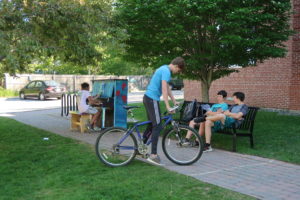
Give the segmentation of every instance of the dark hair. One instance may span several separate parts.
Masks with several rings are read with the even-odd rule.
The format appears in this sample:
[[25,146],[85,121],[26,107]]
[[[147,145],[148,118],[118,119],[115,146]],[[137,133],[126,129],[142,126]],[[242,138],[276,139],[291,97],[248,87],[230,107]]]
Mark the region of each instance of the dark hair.
[[225,90],[221,90],[216,94],[218,95],[222,95],[223,97],[223,98],[227,97],[227,92]]
[[236,92],[232,95],[234,96],[241,101],[244,101],[245,97],[245,94],[242,92]]
[[85,82],[86,83],[82,83],[81,85],[81,89],[87,89],[89,86],[89,84]]
[[185,62],[183,58],[181,57],[177,57],[171,61],[171,64],[176,65],[182,70],[184,70],[185,66]]

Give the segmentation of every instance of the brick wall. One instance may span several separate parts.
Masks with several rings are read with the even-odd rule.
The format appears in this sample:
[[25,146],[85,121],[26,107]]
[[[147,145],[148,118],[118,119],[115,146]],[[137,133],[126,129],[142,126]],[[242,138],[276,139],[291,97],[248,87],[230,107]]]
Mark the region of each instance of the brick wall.
[[291,80],[290,93],[289,92],[290,98],[290,102],[289,109],[294,110],[300,110],[300,1],[298,0],[293,0],[294,10],[293,22],[293,26],[294,30],[298,32],[293,38],[292,50],[293,54],[292,59],[292,76]]
[[[209,92],[211,102],[216,102],[216,93],[220,90],[225,89],[230,96],[237,91],[245,92],[246,98],[245,102],[250,105],[267,108],[285,109],[296,110],[300,110],[300,33],[292,37],[286,44],[288,51],[287,56],[284,58],[273,59],[267,60],[255,67],[250,67],[239,70],[239,73],[233,73],[229,76],[215,81],[213,82]],[[191,100],[195,98],[201,101],[201,87],[199,82],[184,80],[185,87],[184,94],[186,100]],[[290,21],[295,31],[299,31],[300,27],[300,0],[293,0],[294,6],[293,8],[295,13]]]

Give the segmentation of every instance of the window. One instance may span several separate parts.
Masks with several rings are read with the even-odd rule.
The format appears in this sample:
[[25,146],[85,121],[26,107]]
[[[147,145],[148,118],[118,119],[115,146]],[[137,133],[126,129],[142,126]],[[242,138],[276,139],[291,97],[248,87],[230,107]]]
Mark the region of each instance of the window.
[[43,86],[43,83],[40,81],[36,82],[36,83],[35,87],[39,88]]
[[60,84],[52,80],[48,80],[50,81],[45,81],[45,83],[47,86],[51,86],[55,87],[56,86],[60,86]]
[[36,81],[35,83],[35,81],[30,83],[27,85],[27,88],[34,88],[35,86]]

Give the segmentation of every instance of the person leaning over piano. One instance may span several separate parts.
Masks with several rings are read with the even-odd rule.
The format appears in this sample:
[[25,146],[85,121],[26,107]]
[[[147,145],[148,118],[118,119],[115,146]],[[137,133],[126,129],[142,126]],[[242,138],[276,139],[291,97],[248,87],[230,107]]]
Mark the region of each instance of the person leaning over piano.
[[89,130],[93,130],[97,131],[102,129],[96,126],[98,120],[99,120],[101,112],[97,109],[91,106],[92,105],[99,105],[102,103],[96,99],[100,96],[99,95],[93,96],[92,97],[90,91],[89,93],[90,88],[88,83],[82,83],[81,86],[80,97],[80,101],[78,105],[78,109],[81,114],[84,113],[91,114],[93,115],[90,124],[86,125]]

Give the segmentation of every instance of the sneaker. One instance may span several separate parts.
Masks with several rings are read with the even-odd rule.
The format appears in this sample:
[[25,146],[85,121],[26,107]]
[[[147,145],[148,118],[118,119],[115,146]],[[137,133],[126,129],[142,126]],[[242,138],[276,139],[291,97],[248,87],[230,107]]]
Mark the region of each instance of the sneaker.
[[100,131],[103,130],[99,127],[96,126],[92,129],[95,131]]
[[193,119],[195,123],[198,123],[205,122],[206,118],[207,117],[203,116],[201,117],[197,117]]
[[214,150],[212,148],[211,145],[206,145],[204,148],[203,152],[210,152]]
[[161,162],[160,157],[157,155],[152,155],[152,154],[147,158],[147,162],[148,161],[153,164],[161,166],[162,165]]
[[190,146],[191,144],[190,140],[186,138],[183,140],[182,146]]
[[193,142],[192,146],[195,147],[199,147],[199,142],[197,140]]
[[91,124],[86,124],[86,128],[89,130],[93,130],[93,125]]

